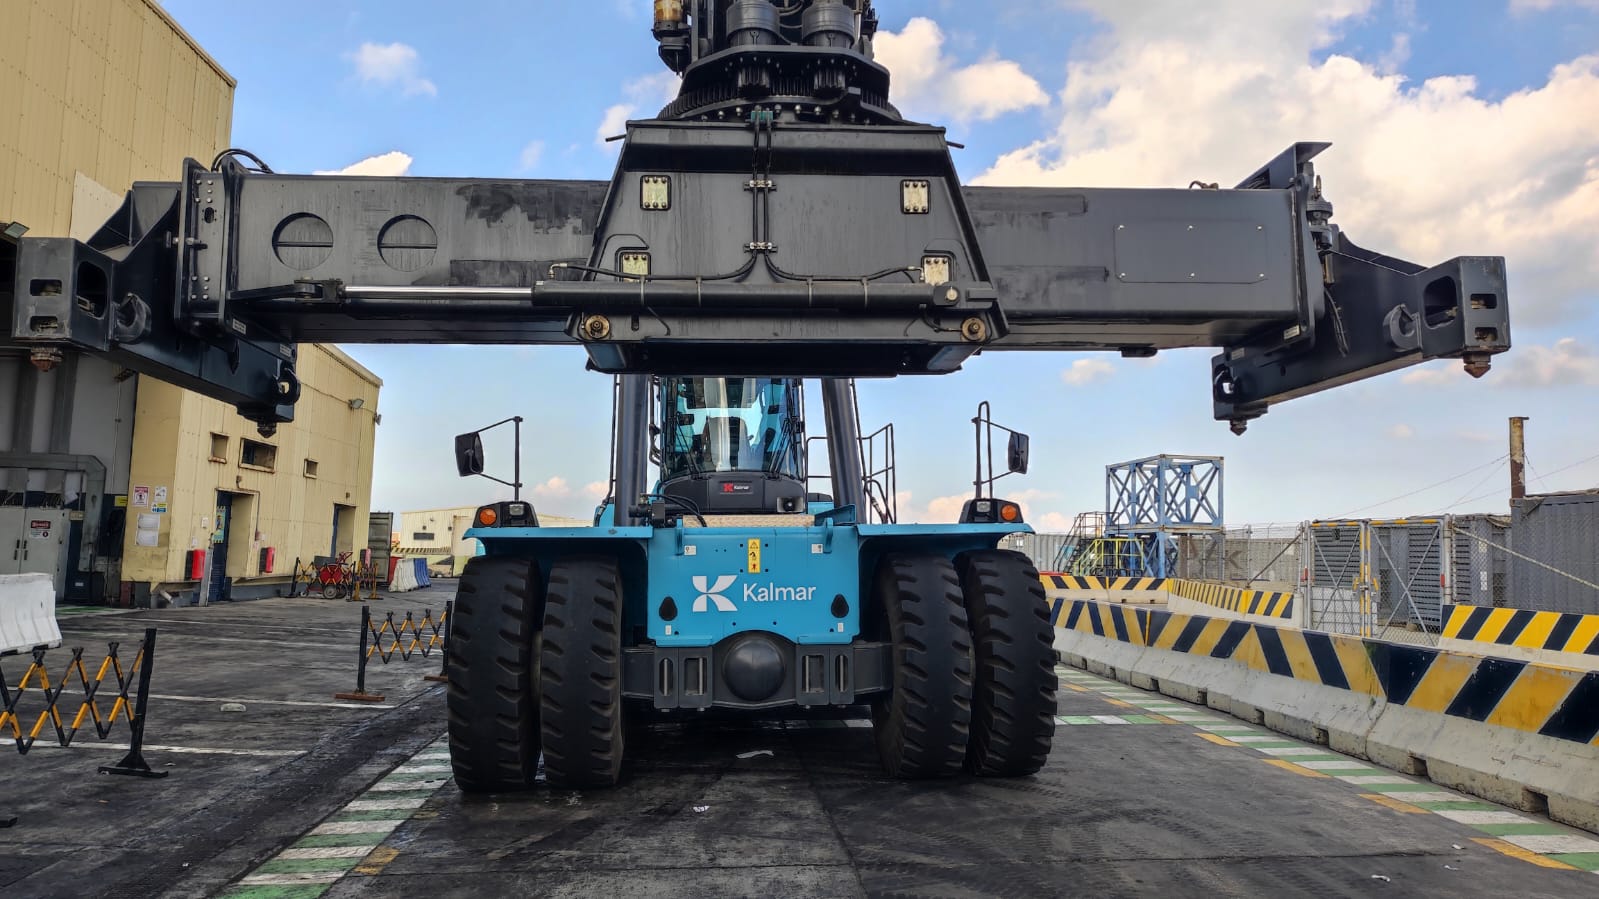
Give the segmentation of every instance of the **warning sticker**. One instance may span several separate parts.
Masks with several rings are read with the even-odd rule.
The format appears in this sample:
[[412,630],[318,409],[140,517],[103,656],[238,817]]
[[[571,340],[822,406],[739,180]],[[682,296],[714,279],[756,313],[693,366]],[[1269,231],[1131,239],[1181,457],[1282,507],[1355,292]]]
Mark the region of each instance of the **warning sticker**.
[[53,522],[47,519],[35,519],[29,521],[29,528],[30,536],[35,539],[48,539]]

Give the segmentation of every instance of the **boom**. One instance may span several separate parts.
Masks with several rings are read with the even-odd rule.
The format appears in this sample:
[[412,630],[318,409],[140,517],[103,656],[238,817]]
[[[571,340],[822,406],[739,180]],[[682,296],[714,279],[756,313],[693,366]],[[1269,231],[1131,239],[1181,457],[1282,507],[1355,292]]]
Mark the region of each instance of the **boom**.
[[657,2],[655,30],[663,60],[683,77],[679,97],[652,120],[630,122],[611,182],[284,176],[230,151],[209,166],[186,160],[178,182],[136,184],[121,209],[89,242],[47,237],[0,243],[0,276],[14,254],[14,293],[0,295],[0,316],[41,367],[75,348],[229,402],[266,429],[293,418],[295,343],[345,342],[580,344],[600,372],[678,375],[857,377],[951,372],[977,353],[1016,350],[1116,350],[1133,357],[1177,347],[1221,347],[1212,364],[1215,415],[1239,430],[1273,403],[1433,358],[1460,358],[1475,376],[1510,345],[1503,259],[1460,256],[1429,269],[1358,248],[1338,229],[1311,160],[1328,144],[1297,143],[1232,189],[1067,189],[962,187],[942,128],[906,122],[888,102],[889,73],[870,59],[875,20],[869,0],[816,0],[779,7],[762,0]]

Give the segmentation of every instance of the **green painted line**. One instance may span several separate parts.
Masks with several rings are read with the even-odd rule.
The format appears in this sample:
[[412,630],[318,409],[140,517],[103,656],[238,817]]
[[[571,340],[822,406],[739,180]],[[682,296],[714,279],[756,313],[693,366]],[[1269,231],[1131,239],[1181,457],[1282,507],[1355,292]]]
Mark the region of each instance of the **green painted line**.
[[[1505,807],[1485,802],[1471,801],[1463,802],[1415,802],[1410,804],[1431,812],[1444,811],[1505,811]],[[1380,785],[1385,793],[1391,788],[1401,785],[1385,785]]]
[[276,858],[266,862],[251,872],[251,875],[274,874],[346,872],[361,860],[350,858],[318,859],[286,859]]
[[1141,715],[1124,715],[1123,719],[1135,724],[1160,724],[1162,723],[1149,716]]
[[307,885],[237,885],[217,894],[224,899],[314,899],[323,895],[332,884],[309,884]]
[[1573,853],[1557,854],[1546,856],[1585,870],[1599,872],[1599,852],[1593,853]]
[[[1384,794],[1399,792],[1448,792],[1447,788],[1431,783],[1409,783],[1405,784],[1380,784],[1375,791]],[[1461,805],[1456,803],[1440,804],[1440,808],[1454,809]],[[1487,807],[1496,810],[1502,810],[1500,806],[1492,805]]]
[[361,846],[379,846],[390,834],[388,833],[362,833],[358,834],[340,834],[306,835],[293,844],[293,848],[319,848]]
[[1476,829],[1495,836],[1514,835],[1564,835],[1565,831],[1549,824],[1535,821],[1529,821],[1524,823],[1510,824],[1479,824],[1469,825]]
[[327,819],[328,822],[359,821],[367,821],[408,820],[416,810],[412,809],[398,809],[394,810],[344,810],[336,813]]

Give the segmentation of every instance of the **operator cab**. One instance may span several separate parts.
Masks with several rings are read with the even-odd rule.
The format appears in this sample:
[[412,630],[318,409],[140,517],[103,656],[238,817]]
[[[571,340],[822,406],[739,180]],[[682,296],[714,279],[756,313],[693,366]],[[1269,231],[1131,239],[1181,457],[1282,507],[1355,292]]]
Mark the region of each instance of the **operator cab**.
[[661,417],[657,438],[661,477],[657,492],[680,510],[705,515],[803,514],[807,510],[805,438],[801,379],[761,378],[691,377],[661,379],[658,407]]

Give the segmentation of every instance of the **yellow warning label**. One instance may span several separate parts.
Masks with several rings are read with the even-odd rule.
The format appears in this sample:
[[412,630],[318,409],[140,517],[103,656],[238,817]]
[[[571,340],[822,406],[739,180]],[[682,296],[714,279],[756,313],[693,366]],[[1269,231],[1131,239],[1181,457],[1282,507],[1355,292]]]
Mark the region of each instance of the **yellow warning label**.
[[748,548],[748,573],[759,573],[761,570],[761,541],[758,539],[749,539],[747,544]]

